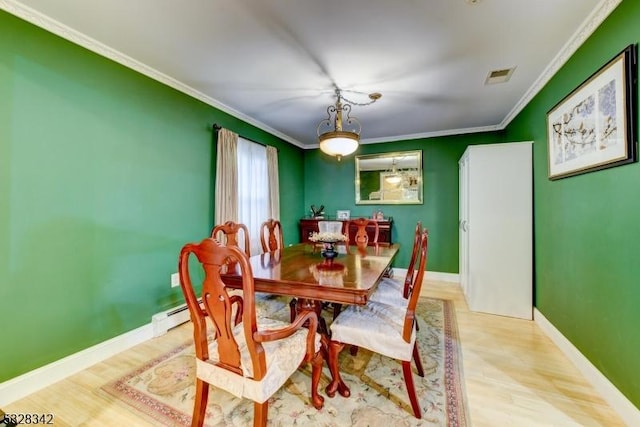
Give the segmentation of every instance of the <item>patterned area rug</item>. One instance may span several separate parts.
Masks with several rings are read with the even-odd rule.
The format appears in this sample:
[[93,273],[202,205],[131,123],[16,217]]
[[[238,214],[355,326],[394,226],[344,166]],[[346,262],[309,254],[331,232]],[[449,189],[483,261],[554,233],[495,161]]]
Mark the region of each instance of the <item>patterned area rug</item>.
[[[324,408],[318,411],[310,405],[310,367],[304,364],[270,400],[268,416],[270,426],[312,425],[317,426],[439,426],[462,427],[470,425],[465,393],[459,341],[454,309],[451,301],[423,297],[419,304],[419,324],[418,339],[425,377],[414,376],[417,395],[422,408],[423,418],[419,420],[413,416],[405,386],[400,362],[360,349],[356,357],[351,356],[347,348],[341,354],[340,367],[343,378],[351,390],[351,396],[345,399],[338,394],[333,398],[328,398],[323,391],[329,380],[329,373],[326,364],[320,386],[321,393],[325,398]],[[169,426],[189,426],[193,407],[195,374],[194,347],[191,340],[138,368],[121,378],[105,385],[102,389],[143,414],[154,423]],[[223,391],[210,387],[206,426],[252,426],[253,402],[239,399]],[[288,320],[288,309],[282,309],[277,316]]]

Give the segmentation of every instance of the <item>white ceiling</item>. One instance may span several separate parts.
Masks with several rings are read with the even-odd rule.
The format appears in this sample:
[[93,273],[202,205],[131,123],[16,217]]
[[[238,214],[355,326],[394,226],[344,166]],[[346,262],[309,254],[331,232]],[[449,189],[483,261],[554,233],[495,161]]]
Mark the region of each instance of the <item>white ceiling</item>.
[[[346,97],[356,102],[366,102],[368,93],[379,92],[384,96],[372,106],[354,107],[351,114],[361,121],[363,142],[378,142],[503,128],[621,0],[145,0],[0,0],[0,7],[27,20],[174,87],[304,148],[317,147],[316,126],[326,115],[326,108],[335,102],[334,86],[342,88]],[[517,67],[508,83],[484,85],[489,71]]]

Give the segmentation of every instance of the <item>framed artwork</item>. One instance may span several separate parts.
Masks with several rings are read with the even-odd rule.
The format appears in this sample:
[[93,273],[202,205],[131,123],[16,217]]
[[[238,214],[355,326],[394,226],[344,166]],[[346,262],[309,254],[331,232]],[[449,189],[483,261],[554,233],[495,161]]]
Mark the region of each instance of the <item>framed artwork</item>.
[[336,213],[336,218],[339,220],[349,220],[350,218],[350,211],[348,210],[337,210]]
[[637,74],[636,45],[630,45],[597,71],[577,88],[563,99],[547,113],[548,155],[549,179],[553,180],[629,163],[637,161],[636,136]]

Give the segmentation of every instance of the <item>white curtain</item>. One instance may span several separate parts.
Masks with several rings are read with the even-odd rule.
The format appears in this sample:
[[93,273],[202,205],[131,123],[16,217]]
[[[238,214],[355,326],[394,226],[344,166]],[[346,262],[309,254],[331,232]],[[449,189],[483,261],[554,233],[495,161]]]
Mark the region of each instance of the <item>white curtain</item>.
[[238,169],[237,155],[238,135],[226,129],[220,129],[218,133],[216,169],[215,200],[215,206],[214,225],[222,224],[227,221],[233,221],[238,222],[238,202],[237,197],[239,192],[238,183]]
[[268,177],[269,205],[269,213],[268,217],[279,220],[280,218],[279,182],[278,163],[278,150],[274,147],[269,146],[266,148]]
[[237,200],[238,212],[238,222],[245,224],[249,230],[251,241],[251,254],[258,254],[262,252],[259,238],[260,226],[270,215],[269,208],[270,186],[268,177],[267,156],[267,147],[239,138],[237,146],[238,184]]
[[227,221],[232,221],[245,224],[249,231],[252,255],[261,253],[261,248],[259,234],[261,224],[269,218],[280,219],[278,161],[278,152],[276,148],[264,146],[238,137],[238,135],[226,129],[219,129],[218,134],[216,170],[214,225],[222,224]]

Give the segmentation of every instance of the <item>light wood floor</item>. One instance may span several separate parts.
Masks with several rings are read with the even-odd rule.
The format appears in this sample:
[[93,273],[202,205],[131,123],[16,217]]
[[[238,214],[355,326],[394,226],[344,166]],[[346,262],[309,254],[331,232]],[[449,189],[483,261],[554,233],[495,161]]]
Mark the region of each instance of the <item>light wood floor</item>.
[[[428,282],[426,295],[454,300],[462,345],[464,374],[472,424],[476,427],[491,426],[507,427],[548,426],[625,426],[620,418],[593,389],[580,373],[534,322],[469,312],[459,286],[447,283]],[[54,413],[56,426],[152,426],[147,421],[98,391],[103,384],[123,375],[142,362],[155,357],[191,336],[191,325],[187,324],[170,331],[167,335],[146,342],[3,408],[7,413]],[[408,414],[407,420],[415,420]]]

